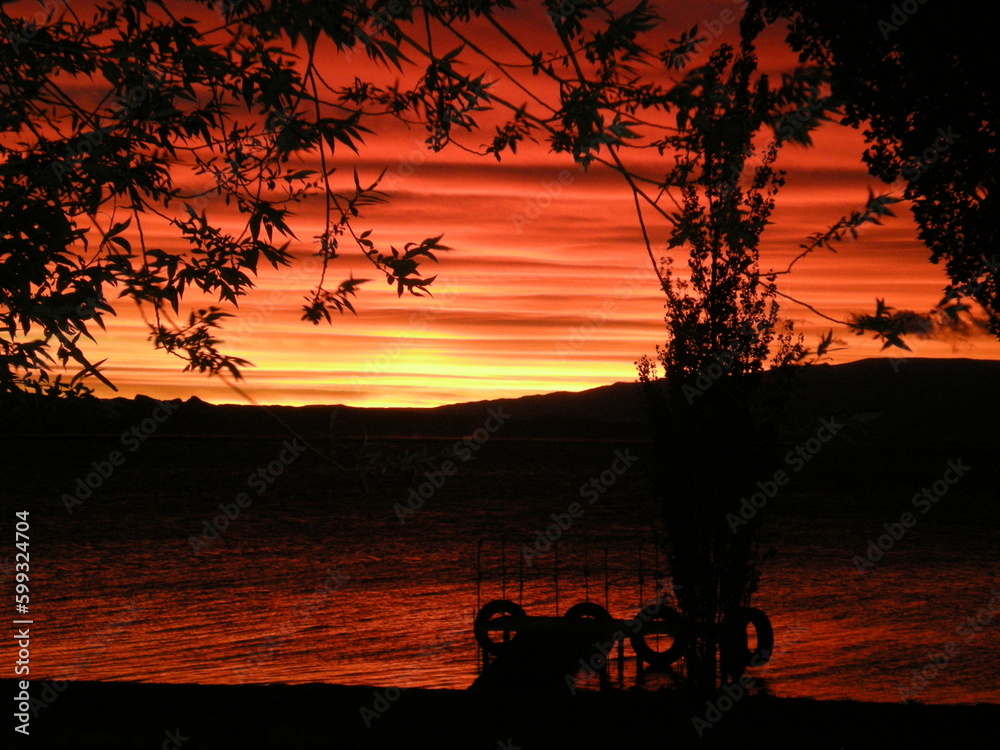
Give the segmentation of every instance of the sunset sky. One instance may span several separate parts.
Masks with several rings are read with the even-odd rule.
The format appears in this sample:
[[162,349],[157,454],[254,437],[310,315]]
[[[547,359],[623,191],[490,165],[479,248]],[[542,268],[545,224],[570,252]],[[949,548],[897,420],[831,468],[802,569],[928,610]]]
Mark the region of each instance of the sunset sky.
[[[388,124],[367,140],[359,159],[346,150],[336,155],[345,181],[356,166],[364,182],[387,168],[384,186],[392,202],[368,211],[357,226],[374,229],[373,239],[385,247],[440,234],[452,250],[424,268],[426,274],[438,274],[433,298],[398,297],[361,255],[345,253],[332,268],[332,278],[372,278],[359,291],[357,316],[348,315],[317,327],[300,319],[303,298],[319,275],[308,239],[321,231],[320,199],[296,209],[296,265],[279,273],[263,267],[255,290],[223,334],[226,352],[252,361],[238,392],[222,379],[181,372],[182,362],[152,349],[141,317],[125,306],[90,353],[93,359],[108,358],[103,370],[124,396],[197,397],[216,403],[340,403],[363,406],[422,406],[586,388],[635,379],[634,360],[663,341],[663,302],[638,229],[631,196],[622,178],[597,164],[584,174],[567,156],[549,154],[545,145],[520,150],[500,163],[452,149],[434,155],[426,149],[423,130]],[[896,308],[926,311],[939,301],[946,278],[942,268],[929,264],[908,208],[903,203],[883,227],[866,226],[859,239],[805,259],[779,288],[837,318],[873,310],[877,296]],[[788,170],[788,183],[779,195],[774,222],[764,237],[763,266],[783,268],[804,238],[864,204],[868,190],[901,192],[903,185],[886,186],[869,176],[860,159],[864,144],[859,132],[830,124],[816,134],[813,148],[788,147],[779,164]],[[741,4],[726,1],[665,3],[663,41],[696,23],[731,39],[736,25],[723,23],[724,11]],[[1000,342],[983,333],[970,337],[910,338],[914,356],[1000,358]],[[832,353],[835,363],[883,355],[880,342],[833,327],[844,348]],[[771,29],[762,48],[762,66],[773,72],[788,68],[795,59],[782,48],[780,29]],[[787,301],[782,308],[812,344],[832,325]],[[511,23],[523,37],[551,47],[548,24],[543,18],[520,17]],[[370,67],[354,55],[350,60],[327,60],[328,68],[353,75]],[[233,220],[221,199],[205,207],[210,219]],[[464,143],[477,148],[492,138],[491,130],[465,137]],[[654,239],[664,246],[665,226],[654,226]]]

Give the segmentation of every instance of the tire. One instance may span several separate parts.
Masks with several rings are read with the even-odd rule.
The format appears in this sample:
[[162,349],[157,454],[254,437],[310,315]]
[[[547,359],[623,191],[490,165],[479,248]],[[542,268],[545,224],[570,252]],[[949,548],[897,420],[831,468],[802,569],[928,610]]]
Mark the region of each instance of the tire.
[[[490,637],[489,626],[497,615],[519,620],[525,617],[525,612],[519,605],[509,600],[497,599],[489,602],[481,608],[474,621],[474,633],[476,641],[485,652],[491,655],[496,656],[500,654],[509,641],[493,641]],[[510,640],[516,638],[516,633]]]
[[755,608],[744,608],[745,615],[749,624],[753,625],[757,638],[757,647],[750,653],[749,662],[751,666],[761,666],[770,660],[774,647],[774,635],[773,628],[767,615],[762,610]]
[[[769,618],[761,609],[745,607],[737,611],[733,620],[723,626],[720,642],[720,665],[724,673],[733,677],[740,677],[750,666],[757,667],[766,664],[769,660],[774,648],[774,634]],[[757,645],[752,651],[749,647],[747,628],[752,625],[756,633]]]
[[[689,645],[689,631],[685,618],[671,607],[662,606],[651,614],[647,614],[645,609],[640,611],[633,622],[639,623],[639,629],[630,636],[631,645],[637,655],[654,669],[664,670],[683,656]],[[673,637],[673,644],[665,651],[657,651],[646,642],[646,635],[652,631],[652,623],[658,620],[665,623],[667,633]]]

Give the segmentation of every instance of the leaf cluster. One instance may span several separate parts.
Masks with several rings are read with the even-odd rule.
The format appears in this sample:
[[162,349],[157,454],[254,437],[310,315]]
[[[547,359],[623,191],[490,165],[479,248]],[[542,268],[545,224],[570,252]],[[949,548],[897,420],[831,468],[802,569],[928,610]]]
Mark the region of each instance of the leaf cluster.
[[[331,321],[330,311],[355,311],[349,300],[362,280],[327,283],[327,265],[337,257],[337,242],[346,235],[356,242],[363,230],[353,228],[363,208],[385,198],[369,187],[339,192],[330,161],[344,150],[357,154],[369,129],[364,110],[337,96],[316,68],[317,49],[326,44],[343,53],[360,46],[375,61],[398,66],[402,59],[393,43],[360,32],[380,7],[363,2],[325,3],[189,0],[179,3],[126,0],[112,3],[66,1],[41,18],[22,15],[10,4],[0,5],[0,84],[4,92],[0,113],[0,393],[54,389],[73,395],[88,390],[82,382],[91,377],[115,388],[83,348],[126,301],[139,305],[155,346],[186,361],[185,370],[238,375],[247,361],[221,353],[222,308],[204,308],[205,297],[235,309],[252,289],[262,261],[277,269],[296,262],[296,206],[307,201],[325,203],[325,228],[320,238],[321,276],[304,305],[304,318]],[[418,279],[416,253],[407,266],[372,256],[373,264],[410,289],[424,289],[433,281]],[[52,369],[62,364],[81,368],[70,380],[54,379]],[[186,324],[180,322],[186,294],[200,297]],[[221,222],[223,212],[240,215],[243,225],[233,230]]]

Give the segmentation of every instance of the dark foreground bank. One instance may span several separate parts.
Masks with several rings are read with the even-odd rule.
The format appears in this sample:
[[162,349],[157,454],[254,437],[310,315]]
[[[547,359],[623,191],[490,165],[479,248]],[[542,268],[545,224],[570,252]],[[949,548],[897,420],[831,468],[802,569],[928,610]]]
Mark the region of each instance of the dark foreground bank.
[[[80,682],[55,684],[33,681],[28,689],[34,703],[28,739],[8,728],[3,747],[60,749],[67,748],[175,750],[281,748],[486,748],[490,750],[550,748],[739,747],[738,742],[761,748],[862,748],[960,746],[991,736],[1000,721],[1000,705],[938,706],[815,701],[754,696],[718,703],[721,709],[681,701],[664,693],[638,692],[581,693],[547,700],[440,690],[405,690],[327,685],[205,686]],[[19,692],[15,681],[2,681],[7,702]]]

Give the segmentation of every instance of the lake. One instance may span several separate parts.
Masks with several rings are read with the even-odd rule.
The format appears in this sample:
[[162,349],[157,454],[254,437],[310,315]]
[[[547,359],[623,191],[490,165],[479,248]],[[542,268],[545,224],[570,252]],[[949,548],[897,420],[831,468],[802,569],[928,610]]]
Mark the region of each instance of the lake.
[[[656,579],[670,575],[649,540],[656,514],[648,489],[655,455],[648,443],[486,440],[449,474],[433,475],[418,510],[402,513],[413,486],[399,478],[376,479],[368,492],[319,452],[280,440],[151,437],[124,458],[70,514],[62,498],[122,444],[115,438],[5,440],[4,519],[25,508],[31,512],[33,678],[191,683],[329,683],[465,689],[476,678],[477,650],[470,627],[478,605],[502,596],[521,601],[528,614],[558,614],[585,597],[605,605],[615,617],[628,618],[655,593]],[[749,673],[761,689],[780,696],[893,702],[905,696],[930,703],[1000,702],[1000,511],[983,457],[944,444],[866,459],[864,449],[847,446],[817,456],[769,503],[765,545],[772,549],[755,603],[769,613],[777,646],[771,662]],[[879,560],[860,573],[855,559],[913,504],[912,496],[941,478],[954,458],[963,458],[973,469],[885,550]],[[576,501],[585,512],[560,536],[558,567],[551,548],[524,566],[518,550]],[[12,547],[1,555],[5,582],[13,584]],[[405,441],[398,448],[443,447],[454,441]],[[643,683],[652,689],[670,684],[669,676],[647,674]],[[620,474],[611,469],[620,455],[634,457]],[[628,658],[625,686],[635,681],[633,661]]]

